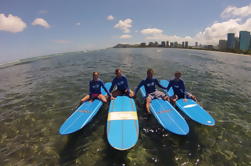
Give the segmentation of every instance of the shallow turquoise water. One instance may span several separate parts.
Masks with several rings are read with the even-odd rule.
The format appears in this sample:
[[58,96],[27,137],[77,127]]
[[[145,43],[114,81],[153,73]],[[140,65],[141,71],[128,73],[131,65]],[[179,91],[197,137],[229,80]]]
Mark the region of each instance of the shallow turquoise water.
[[[251,133],[250,128],[251,114],[251,57],[234,54],[193,50],[152,48],[136,49],[109,49],[84,53],[67,53],[62,55],[28,59],[11,65],[0,68],[0,157],[0,165],[121,165],[203,165],[239,165],[251,165]],[[165,131],[154,118],[147,119],[144,113],[143,102],[141,96],[136,99],[139,118],[140,136],[137,145],[130,150],[123,152],[114,150],[107,144],[105,129],[108,105],[104,106],[92,121],[83,129],[73,134],[66,136],[58,135],[58,128],[73,111],[82,96],[89,91],[87,85],[93,71],[100,71],[103,81],[111,81],[114,75],[114,69],[120,67],[129,80],[130,87],[135,88],[141,79],[145,78],[147,68],[152,67],[156,72],[156,77],[160,79],[170,79],[175,71],[181,71],[188,90],[192,92],[199,98],[200,104],[216,119],[216,126],[212,127],[200,125],[186,118],[190,128],[190,133],[186,136],[178,136]]]

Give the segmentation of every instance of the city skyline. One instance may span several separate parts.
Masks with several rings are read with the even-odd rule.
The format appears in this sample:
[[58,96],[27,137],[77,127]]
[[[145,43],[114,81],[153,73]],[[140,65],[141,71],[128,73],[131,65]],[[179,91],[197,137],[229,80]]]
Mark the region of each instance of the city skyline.
[[41,2],[35,2],[31,0],[25,0],[21,2],[16,0],[2,0],[0,7],[0,62],[29,57],[62,52],[98,49],[111,47],[117,43],[138,43],[142,41],[172,41],[183,42],[187,41],[191,44],[197,42],[203,44],[212,44],[216,45],[226,34],[231,32],[236,33],[240,31],[251,31],[251,3],[247,1],[229,0],[216,1],[218,0],[206,1],[193,0],[188,2],[180,0],[176,1],[172,0],[166,1],[162,0],[150,1],[146,1],[140,0],[135,2],[131,0],[123,1],[109,0],[105,2],[101,1],[84,1],[77,0],[73,2],[64,2],[57,0],[52,2],[48,0]]

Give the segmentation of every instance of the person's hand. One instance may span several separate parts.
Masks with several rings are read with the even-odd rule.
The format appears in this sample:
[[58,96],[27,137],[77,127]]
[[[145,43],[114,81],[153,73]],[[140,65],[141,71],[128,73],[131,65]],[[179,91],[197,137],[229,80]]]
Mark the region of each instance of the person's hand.
[[198,101],[196,97],[195,96],[191,96],[192,100],[194,100],[196,103]]
[[187,99],[185,98],[182,100],[185,102],[187,102]]
[[112,95],[111,98],[111,100],[114,100],[115,99]]
[[170,98],[168,96],[167,101],[170,102]]

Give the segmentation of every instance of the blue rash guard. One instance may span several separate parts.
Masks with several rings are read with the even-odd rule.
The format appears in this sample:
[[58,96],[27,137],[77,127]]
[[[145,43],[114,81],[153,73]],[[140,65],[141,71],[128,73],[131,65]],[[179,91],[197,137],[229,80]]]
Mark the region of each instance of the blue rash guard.
[[113,79],[111,87],[109,91],[112,92],[112,91],[115,85],[116,87],[117,85],[117,89],[120,91],[125,92],[125,90],[128,90],[129,93],[129,88],[127,78],[124,76],[120,76],[122,77],[116,77]]
[[101,94],[101,87],[106,91],[109,96],[111,96],[108,90],[106,89],[102,80],[98,79],[97,81],[93,80],[92,79],[89,83],[89,95],[91,96],[93,94]]
[[185,90],[185,86],[183,80],[180,79],[176,80],[178,79],[173,79],[172,81],[171,79],[167,88],[167,92],[172,86],[174,93],[174,95],[177,95],[179,99],[180,98],[185,98],[185,93],[186,95]]
[[151,79],[147,78],[144,80],[142,80],[135,90],[135,94],[136,94],[141,86],[144,86],[146,92],[146,96],[149,96],[147,95],[156,91],[156,85],[163,89],[167,89],[158,83],[160,82],[156,79],[154,78]]

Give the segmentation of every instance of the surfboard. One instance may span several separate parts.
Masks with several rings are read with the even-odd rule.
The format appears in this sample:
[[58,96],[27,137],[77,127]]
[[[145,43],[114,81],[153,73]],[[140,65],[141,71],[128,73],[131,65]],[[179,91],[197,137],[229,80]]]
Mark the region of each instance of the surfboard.
[[[97,99],[96,99],[92,102],[88,101],[81,104],[72,114],[61,126],[59,130],[60,135],[64,135],[72,133],[77,131],[84,127],[87,123],[91,121],[91,120],[97,113],[103,104],[104,103]],[[105,86],[108,91],[111,86],[111,83],[109,82],[110,83],[105,83]],[[107,94],[103,88],[102,87],[101,92],[104,96],[105,95]]]
[[[180,99],[176,101],[176,103],[177,107],[186,115],[191,119],[194,121],[203,125],[213,126],[215,125],[215,121],[211,115],[197,103],[193,100],[192,99],[188,99],[184,100],[185,99]],[[162,86],[167,87],[169,83],[167,80],[161,80],[160,83]],[[164,91],[167,93],[165,89]],[[170,89],[172,89],[171,87]]]
[[[187,135],[189,132],[189,127],[186,121],[185,120],[179,113],[168,101],[164,101],[163,99],[153,99],[150,105],[150,109],[152,113],[158,121],[161,126],[165,129],[175,134],[180,135]],[[140,89],[141,93],[143,97],[146,97],[146,94],[144,86],[143,85]]]
[[[170,88],[168,92],[165,90],[164,89],[165,93],[167,93],[168,96],[173,96],[174,94],[173,88]],[[165,87],[167,87],[169,83],[167,80],[160,80],[160,84]]]
[[132,148],[137,142],[139,133],[139,129],[137,112],[135,103],[133,99],[128,97],[129,96],[118,96],[113,101],[112,99],[110,103],[108,116],[107,123],[107,138],[110,145],[114,148],[118,150],[126,150]]

